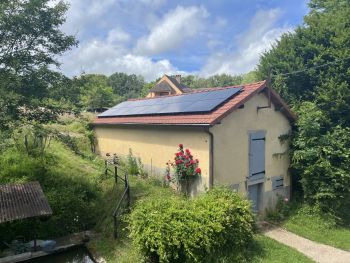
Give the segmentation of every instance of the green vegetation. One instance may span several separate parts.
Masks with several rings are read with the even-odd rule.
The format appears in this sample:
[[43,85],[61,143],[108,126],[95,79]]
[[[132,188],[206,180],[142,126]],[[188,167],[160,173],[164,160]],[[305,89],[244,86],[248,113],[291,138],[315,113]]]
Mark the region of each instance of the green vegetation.
[[[121,184],[116,188],[109,187],[113,184],[113,178],[104,180],[104,197],[101,204],[105,211],[100,214],[100,219],[95,229],[98,235],[89,245],[89,248],[93,250],[105,258],[108,262],[125,263],[142,262],[143,258],[139,251],[135,246],[129,235],[126,221],[120,228],[121,232],[116,240],[113,236],[113,227],[111,214],[115,206],[114,200],[117,200],[123,188]],[[232,254],[215,262],[227,263],[232,262],[240,262],[244,263],[253,262],[262,262],[266,263],[283,262],[289,263],[304,262],[314,262],[300,253],[269,238],[256,234],[253,241],[248,245],[246,249],[242,249],[242,254],[237,255],[234,250]],[[131,175],[130,180],[133,206],[139,201],[140,204],[144,202],[143,200],[154,200],[154,202],[159,202],[159,200],[171,200],[174,198],[180,198],[170,189],[162,186],[158,181],[151,179],[142,179]]]
[[250,204],[247,200],[243,200],[239,195],[225,188],[218,188],[210,191],[192,200],[175,196],[162,199],[157,198],[145,199],[139,201],[135,206],[128,220],[130,231],[130,235],[133,240],[134,246],[147,258],[157,262],[212,262],[218,258],[232,257],[232,251],[242,251],[252,241],[253,227],[253,217],[250,210]]
[[65,20],[65,16],[68,6],[62,0],[53,6],[49,5],[49,0],[30,1],[22,0],[3,0],[0,5],[0,30],[1,34],[0,41],[0,129],[7,129],[16,126],[18,122],[32,120],[39,122],[48,122],[56,119],[59,114],[67,110],[72,105],[75,98],[74,89],[70,87],[71,80],[51,68],[58,65],[57,58],[61,54],[77,44],[73,36],[68,36],[61,31],[61,26]]
[[302,206],[295,209],[283,224],[284,227],[288,229],[288,230],[311,240],[350,251],[350,229],[345,227],[337,226],[334,218],[333,218],[326,214],[324,214],[316,208],[307,206]]
[[[100,159],[93,160],[86,160],[77,155],[57,141],[52,141],[45,154],[40,157],[34,157],[27,154],[26,152],[13,147],[9,148],[0,155],[0,183],[19,183],[31,181],[39,181],[54,213],[50,219],[37,225],[39,238],[46,238],[65,235],[65,234],[93,228],[96,218],[99,214],[99,203],[101,199],[101,195],[99,183],[102,168]],[[32,227],[33,222],[29,220],[24,220],[0,225],[0,231],[2,239],[8,241],[19,235],[23,235],[28,238],[33,238]]]
[[249,247],[247,254],[252,256],[245,262],[268,263],[278,263],[282,262],[287,263],[310,263],[315,261],[308,258],[299,252],[274,240],[264,236],[260,235],[256,235],[255,238],[256,243]]
[[258,78],[266,78],[272,70],[272,85],[299,115],[293,135],[292,146],[292,165],[294,178],[298,178],[301,184],[305,199],[310,205],[320,206],[323,211],[334,214],[343,219],[343,224],[349,224],[350,216],[343,214],[350,201],[350,177],[349,136],[350,120],[349,115],[350,95],[350,28],[349,24],[350,6],[349,1],[335,0],[311,0],[309,4],[310,12],[304,19],[304,23],[293,32],[283,35],[273,48],[262,56],[258,68]]

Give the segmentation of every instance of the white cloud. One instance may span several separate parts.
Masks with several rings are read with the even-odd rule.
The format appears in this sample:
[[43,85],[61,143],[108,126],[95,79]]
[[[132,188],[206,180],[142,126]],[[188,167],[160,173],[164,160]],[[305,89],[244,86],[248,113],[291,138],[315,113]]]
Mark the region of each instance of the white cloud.
[[[109,12],[111,7],[121,0],[102,0],[104,1],[98,0],[65,0],[66,3],[68,3],[69,7],[68,11],[66,15],[66,23],[62,27],[63,31],[69,34],[75,34],[82,33],[85,31],[89,30],[90,26],[89,25],[96,23],[96,21],[103,22],[103,19],[97,19],[102,17]],[[59,0],[53,0],[50,2],[54,3]]]
[[135,49],[138,54],[147,55],[153,55],[172,50],[178,47],[188,38],[194,37],[203,27],[203,20],[209,15],[205,8],[195,6],[185,7],[179,6],[165,14],[161,21],[152,28],[150,34],[139,39]]
[[129,41],[130,39],[130,35],[126,32],[120,28],[114,28],[108,32],[107,41],[107,42],[112,43],[116,43]]
[[281,10],[277,9],[273,9],[269,10],[259,10],[252,19],[248,30],[237,38],[237,45],[233,52],[216,52],[208,58],[207,62],[201,70],[199,74],[206,76],[225,73],[230,74],[238,74],[245,73],[251,70],[253,70],[257,63],[261,54],[265,51],[271,48],[272,44],[284,33],[291,30],[291,28],[286,26],[280,27],[274,27],[276,22],[281,14]]
[[77,49],[70,52],[63,58],[61,68],[64,73],[69,76],[79,75],[83,72],[88,73],[101,73],[109,75],[115,72],[124,72],[130,74],[136,74],[144,76],[146,80],[150,81],[155,79],[163,74],[171,74],[177,71],[168,60],[151,61],[153,60],[147,57],[133,54],[129,52],[129,50],[119,43],[114,43],[115,39],[101,40],[95,39],[83,44]]

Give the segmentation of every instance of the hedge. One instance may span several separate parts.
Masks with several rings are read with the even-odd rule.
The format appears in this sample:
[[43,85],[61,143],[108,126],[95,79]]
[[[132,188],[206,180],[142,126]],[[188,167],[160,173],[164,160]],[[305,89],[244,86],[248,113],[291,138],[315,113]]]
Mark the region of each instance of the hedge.
[[138,202],[128,218],[130,231],[130,235],[135,245],[145,257],[154,262],[213,262],[216,258],[235,251],[238,253],[245,248],[252,239],[253,229],[253,217],[250,208],[250,202],[241,198],[237,193],[225,188],[219,188],[210,191],[192,200],[176,196],[172,196],[167,199],[147,199]]

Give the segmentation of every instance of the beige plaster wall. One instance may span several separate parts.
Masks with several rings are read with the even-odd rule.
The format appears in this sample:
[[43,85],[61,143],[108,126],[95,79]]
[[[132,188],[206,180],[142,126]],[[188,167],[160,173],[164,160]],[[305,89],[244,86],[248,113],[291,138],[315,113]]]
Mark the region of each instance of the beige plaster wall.
[[[288,149],[288,143],[282,144],[278,138],[280,135],[288,133],[291,129],[289,122],[283,114],[275,110],[274,105],[270,108],[262,109],[257,112],[257,106],[268,106],[268,100],[265,94],[261,93],[256,95],[245,103],[244,108],[236,110],[223,119],[221,123],[210,129],[214,136],[214,184],[234,185],[239,184],[238,191],[246,193],[247,189],[247,182],[246,178],[249,172],[249,131],[266,131],[265,152],[265,181],[263,187],[265,194],[263,198],[263,208],[272,207],[276,200],[275,195],[267,193],[272,191],[272,184],[271,177],[278,176],[284,176],[284,186],[290,186],[290,178],[288,173],[289,161],[289,154],[279,155],[278,154],[285,153]],[[288,196],[289,190],[283,192]]]
[[134,155],[140,157],[145,167],[149,174],[163,176],[165,171],[166,164],[169,160],[173,161],[174,154],[177,150],[179,143],[183,144],[185,148],[189,148],[194,156],[199,159],[202,172],[201,179],[198,184],[197,190],[203,190],[209,186],[209,136],[202,129],[193,127],[172,127],[150,126],[95,126],[95,132],[98,143],[97,149],[103,157],[107,153],[115,153],[119,155],[125,156],[129,153],[129,149],[132,149]]

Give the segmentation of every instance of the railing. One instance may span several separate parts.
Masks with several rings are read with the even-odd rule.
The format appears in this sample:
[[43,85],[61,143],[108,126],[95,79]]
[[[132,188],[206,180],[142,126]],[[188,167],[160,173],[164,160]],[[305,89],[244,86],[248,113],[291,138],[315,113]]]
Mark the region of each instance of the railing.
[[[118,227],[120,223],[120,216],[121,216],[124,209],[126,209],[130,208],[130,188],[127,171],[126,171],[119,167],[118,163],[119,165],[118,159],[116,155],[113,155],[113,158],[105,161],[105,174],[107,177],[109,173],[113,173],[114,175],[116,187],[118,184],[118,180],[120,180],[125,183],[124,184],[124,190],[122,195],[118,202],[112,215],[113,216],[114,232],[114,237],[117,238],[118,234]],[[123,176],[119,176],[118,172],[123,174]],[[114,167],[111,171],[110,167]]]

